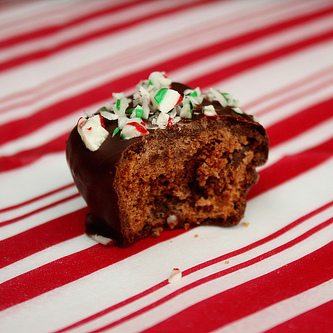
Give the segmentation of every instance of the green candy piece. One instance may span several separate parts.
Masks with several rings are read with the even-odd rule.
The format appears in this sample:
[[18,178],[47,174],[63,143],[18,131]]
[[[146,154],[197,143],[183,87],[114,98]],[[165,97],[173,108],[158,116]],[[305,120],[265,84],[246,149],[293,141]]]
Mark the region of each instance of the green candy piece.
[[117,99],[116,104],[116,108],[119,112],[120,108],[121,100],[119,99]]
[[158,91],[155,95],[154,98],[158,105],[160,105],[169,89],[167,88],[163,88],[159,90]]
[[117,126],[113,132],[113,135],[111,136],[115,136],[120,130],[119,126],[118,128]]
[[135,113],[136,118],[142,118],[143,114],[143,109],[141,109],[137,108],[136,110],[135,108],[136,115]]

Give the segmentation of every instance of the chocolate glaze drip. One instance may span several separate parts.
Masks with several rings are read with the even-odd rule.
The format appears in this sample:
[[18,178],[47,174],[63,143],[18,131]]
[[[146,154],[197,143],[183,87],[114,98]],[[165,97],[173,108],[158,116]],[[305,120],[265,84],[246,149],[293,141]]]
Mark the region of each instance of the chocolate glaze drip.
[[[86,202],[90,210],[86,220],[86,231],[88,235],[101,235],[105,237],[112,238],[120,246],[128,246],[124,242],[124,238],[122,234],[118,205],[118,196],[114,188],[114,181],[118,162],[126,148],[142,145],[146,137],[140,137],[127,140],[121,140],[118,135],[112,137],[112,133],[118,125],[117,121],[111,121],[104,119],[105,127],[110,134],[98,150],[93,152],[86,148],[78,132],[76,127],[72,130],[67,141],[66,157],[76,186]],[[183,119],[175,125],[176,127],[183,126],[190,122],[197,121],[204,117],[202,110],[202,106],[213,104],[219,117],[235,118],[256,124],[259,132],[265,135],[265,131],[260,124],[254,122],[252,116],[245,114],[238,114],[229,107],[224,108],[216,101],[211,102],[204,98],[202,105],[194,108],[192,119]],[[188,86],[178,83],[173,83],[171,88],[177,90],[182,96]],[[156,129],[149,132],[159,131],[162,129]]]

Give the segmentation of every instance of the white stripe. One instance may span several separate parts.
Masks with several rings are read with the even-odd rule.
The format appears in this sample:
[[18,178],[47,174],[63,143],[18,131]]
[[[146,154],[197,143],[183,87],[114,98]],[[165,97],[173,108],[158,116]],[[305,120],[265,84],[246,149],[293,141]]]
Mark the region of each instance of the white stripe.
[[9,210],[4,212],[0,213],[0,225],[1,227],[1,222],[11,220],[32,212],[33,211],[37,210],[61,200],[65,199],[79,192],[73,184],[71,187],[62,190],[56,193],[51,194],[47,196],[37,200]]
[[[279,159],[276,157],[280,158],[286,154],[298,153],[302,151],[302,149],[308,149],[313,144],[312,139],[320,137],[320,140],[326,140],[325,132],[330,132],[333,136],[332,132],[333,124],[326,126],[326,123],[323,124],[325,125],[315,129],[317,133],[318,132],[322,134],[322,137],[313,133],[315,131],[310,131],[310,133],[307,133],[307,138],[302,135],[295,140],[291,140],[292,142],[289,141],[285,144],[280,147],[284,149],[279,149],[279,145],[277,149],[278,150],[272,149],[270,153],[270,158],[267,164],[271,165]],[[61,192],[61,198],[66,196],[72,193],[78,192],[74,186],[72,188],[68,189],[69,191],[65,190]],[[51,203],[57,200],[58,196],[53,197],[52,195],[47,198],[47,202]],[[24,206],[25,212],[29,208]],[[44,264],[43,261],[39,263],[40,266]],[[38,208],[41,204],[41,202],[38,202]],[[309,144],[304,146],[304,142]],[[262,169],[266,167],[266,165],[260,168]],[[248,204],[251,205],[251,199]],[[325,131],[326,127],[328,131]],[[321,142],[317,142],[318,144]]]
[[[277,303],[251,315],[243,318],[220,329],[213,331],[216,333],[236,333],[249,332],[247,333],[263,332],[286,321],[304,313],[332,300],[333,298],[333,279],[332,279],[295,296]],[[331,317],[326,319],[331,320]]]
[[63,152],[55,154],[50,154],[43,157],[30,165],[6,172],[0,172],[0,209],[1,209],[13,206],[37,197],[62,187],[73,182],[72,176],[69,171],[65,156]]
[[[7,7],[6,10],[0,12],[0,16],[1,28],[4,29],[6,25],[10,24],[14,21],[18,22],[19,20],[16,18],[20,18],[23,20],[29,19],[32,13],[38,13],[42,14],[50,10],[54,7],[54,3],[47,1],[41,2],[26,2],[22,3],[18,6]],[[64,0],[60,0],[60,2],[64,2]]]
[[[250,222],[250,228],[244,228],[240,226],[236,228],[224,229],[213,227],[195,229],[171,241],[166,241],[111,266],[98,271],[76,281],[39,296],[31,300],[3,311],[0,315],[0,326],[14,328],[19,318],[24,319],[27,327],[31,326],[36,331],[42,332],[47,331],[50,326],[55,330],[79,320],[141,292],[167,278],[172,268],[177,267],[184,270],[200,263],[250,244],[257,240],[267,236],[294,220],[332,200],[331,195],[331,189],[333,185],[333,180],[330,176],[333,165],[333,159],[330,160],[292,180],[267,192],[251,201],[248,206],[245,220]],[[206,299],[209,295],[204,291],[216,293],[220,292],[221,286],[226,289],[277,268],[302,256],[313,251],[331,240],[330,229],[326,229],[297,246],[303,251],[295,251],[295,247],[273,258],[269,266],[265,261],[250,267],[241,274],[237,272],[236,276],[231,275],[222,281],[212,282],[212,289],[205,283],[201,296]],[[177,312],[185,299],[184,294],[179,302],[177,297],[171,301]],[[164,310],[168,317],[172,313],[166,302],[159,310]],[[193,294],[196,290],[191,290],[190,295],[194,303],[198,301]],[[193,256],[193,247],[202,249]],[[156,315],[157,322],[162,320],[160,311]],[[148,317],[155,315],[153,311],[148,313]],[[174,284],[169,286],[168,293],[172,290]],[[184,302],[184,308],[190,304]],[[54,308],[60,309],[56,314]],[[293,194],[299,193],[298,198]],[[162,265],[159,258],[163,258]],[[305,244],[307,249],[302,249]],[[199,234],[197,238],[192,236]]]

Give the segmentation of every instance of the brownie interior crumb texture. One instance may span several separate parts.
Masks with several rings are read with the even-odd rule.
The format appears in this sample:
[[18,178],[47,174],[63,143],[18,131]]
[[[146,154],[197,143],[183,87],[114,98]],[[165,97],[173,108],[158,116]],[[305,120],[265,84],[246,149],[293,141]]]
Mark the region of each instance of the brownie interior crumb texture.
[[[165,229],[186,228],[197,225],[212,225],[229,226],[237,224],[243,217],[246,205],[246,195],[252,185],[258,181],[256,167],[264,164],[268,156],[268,138],[264,129],[253,117],[243,112],[234,98],[215,90],[208,94],[202,94],[199,89],[193,90],[179,83],[165,82],[166,88],[158,81],[154,90],[151,77],[148,82],[144,80],[139,87],[146,87],[135,101],[135,94],[129,98],[115,96],[115,105],[119,107],[122,100],[125,113],[117,117],[105,114],[117,115],[117,107],[110,105],[87,118],[72,131],[67,142],[67,158],[75,183],[90,209],[86,222],[87,234],[104,244],[114,244],[124,247],[150,235],[157,236]],[[172,109],[168,104],[165,111],[160,111],[162,107],[151,102],[151,95],[164,88],[163,94],[175,91],[182,97],[172,96],[164,103],[171,103]],[[91,139],[82,133],[85,125],[88,131],[102,132]],[[97,119],[97,124],[101,129],[88,121],[93,118]],[[148,104],[149,114],[142,116]],[[152,75],[162,75],[166,78],[162,73],[153,73]],[[227,102],[221,101],[219,93]],[[138,115],[132,115],[139,110]]]

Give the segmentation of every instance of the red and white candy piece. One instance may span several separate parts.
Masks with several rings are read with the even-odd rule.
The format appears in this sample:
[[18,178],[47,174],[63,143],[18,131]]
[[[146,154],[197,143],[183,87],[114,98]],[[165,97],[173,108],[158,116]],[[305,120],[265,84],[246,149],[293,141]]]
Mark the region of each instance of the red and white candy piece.
[[218,117],[218,114],[217,114],[213,105],[207,105],[209,106],[204,106],[203,111],[204,115],[208,117]]
[[124,126],[120,134],[120,138],[124,140],[128,140],[137,137],[143,136],[149,134],[149,132],[146,128],[146,124],[143,122],[138,118],[134,118],[127,122]]
[[178,281],[182,278],[182,273],[179,268],[173,268],[173,269],[168,279],[169,284],[170,283],[174,283]]
[[166,113],[172,109],[181,102],[183,98],[182,97],[176,90],[165,88],[161,88],[153,95],[152,102],[155,107],[162,112]]
[[109,134],[109,132],[104,128],[104,124],[103,119],[101,115],[96,115],[87,119],[81,117],[78,122],[77,127],[79,133],[85,145],[89,150],[94,151],[98,150]]
[[167,78],[164,72],[152,72],[149,76],[149,83],[153,88],[154,89],[167,88],[171,85],[172,81],[172,80]]

